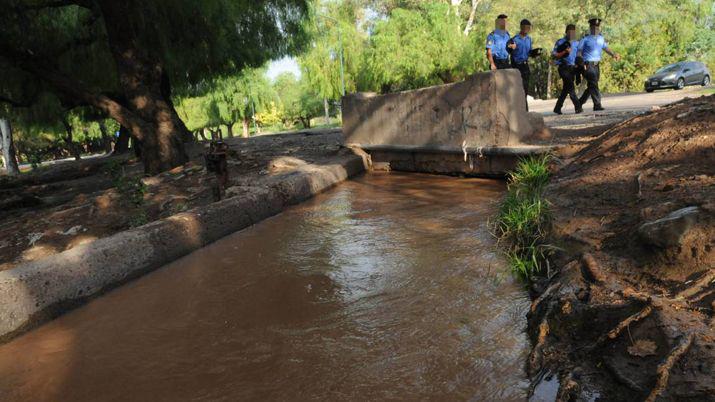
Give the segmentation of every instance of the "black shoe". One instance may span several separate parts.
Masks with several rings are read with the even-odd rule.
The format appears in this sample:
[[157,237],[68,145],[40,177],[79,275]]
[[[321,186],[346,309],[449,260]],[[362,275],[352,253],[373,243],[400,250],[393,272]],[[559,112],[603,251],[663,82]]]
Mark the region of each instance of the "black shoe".
[[579,108],[575,110],[575,114],[578,114],[583,113],[583,108]]
[[562,115],[563,114],[560,109],[554,109],[553,112],[554,113],[558,115]]
[[604,111],[605,109],[601,106],[597,106],[592,110],[597,111]]

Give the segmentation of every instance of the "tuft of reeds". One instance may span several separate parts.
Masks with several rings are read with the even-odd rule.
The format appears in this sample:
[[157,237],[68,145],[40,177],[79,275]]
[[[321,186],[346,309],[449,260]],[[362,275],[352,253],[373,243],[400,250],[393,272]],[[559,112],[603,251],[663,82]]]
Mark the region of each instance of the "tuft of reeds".
[[544,192],[550,177],[548,166],[550,159],[549,155],[528,157],[521,159],[513,172],[508,174],[508,190],[501,204],[495,227],[495,231],[501,246],[506,248],[506,255],[513,272],[518,276],[527,281],[544,271],[544,267],[548,262],[549,255],[553,247],[546,242],[551,222],[550,205],[544,196]]

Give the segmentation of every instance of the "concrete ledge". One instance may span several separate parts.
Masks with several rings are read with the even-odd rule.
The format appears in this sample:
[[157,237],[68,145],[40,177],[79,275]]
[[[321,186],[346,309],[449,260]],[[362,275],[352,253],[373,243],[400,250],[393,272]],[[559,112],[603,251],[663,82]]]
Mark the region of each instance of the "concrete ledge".
[[245,193],[204,207],[199,208],[85,244],[44,259],[27,263],[0,273],[0,342],[4,342],[85,302],[90,298],[160,267],[225,236],[254,224],[364,171],[366,166],[364,157],[350,154],[337,157],[330,164],[302,166],[295,171],[274,178],[265,186],[252,188]]
[[430,146],[408,145],[375,145],[353,144],[347,144],[348,147],[362,149],[370,152],[374,151],[397,152],[422,153],[449,153],[456,154],[493,155],[495,156],[500,155],[521,156],[540,155],[551,152],[556,148],[552,146],[538,145],[504,146],[466,147],[463,148],[459,147],[435,145]]
[[352,149],[360,150],[369,155],[371,170],[387,170],[487,177],[503,177],[510,171],[514,170],[521,158],[533,155],[542,155],[552,152],[554,148],[550,146],[528,145],[508,147],[466,147],[462,148],[451,146],[381,145],[373,145],[351,144]]

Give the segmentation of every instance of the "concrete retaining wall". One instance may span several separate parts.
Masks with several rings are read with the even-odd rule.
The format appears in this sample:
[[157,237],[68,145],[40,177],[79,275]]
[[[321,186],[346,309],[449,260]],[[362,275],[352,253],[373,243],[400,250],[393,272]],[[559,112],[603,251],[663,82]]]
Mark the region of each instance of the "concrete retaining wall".
[[77,247],[44,259],[28,263],[0,273],[0,341],[5,341],[84,302],[89,298],[164,265],[201,247],[280,212],[288,206],[301,202],[326,189],[365,170],[365,158],[352,154],[336,157],[332,164],[302,166],[296,171],[277,178],[265,187],[253,188],[241,195],[183,213]]
[[343,97],[343,129],[346,144],[359,146],[380,145],[398,145],[451,147],[457,149],[464,147],[520,146],[523,140],[533,134],[533,128],[529,122],[520,74],[514,69],[476,74],[461,82],[384,95],[360,93]]

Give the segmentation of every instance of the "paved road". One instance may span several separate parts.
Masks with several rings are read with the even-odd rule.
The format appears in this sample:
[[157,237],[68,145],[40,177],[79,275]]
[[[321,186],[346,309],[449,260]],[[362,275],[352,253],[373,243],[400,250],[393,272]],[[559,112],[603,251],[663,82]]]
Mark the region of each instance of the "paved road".
[[563,109],[564,115],[559,116],[554,114],[553,110],[556,100],[537,100],[529,102],[529,111],[540,113],[544,115],[547,126],[554,128],[576,128],[614,123],[634,115],[650,110],[655,106],[661,106],[678,101],[686,97],[697,97],[702,95],[703,88],[699,86],[692,86],[680,91],[670,90],[657,91],[653,93],[634,93],[605,95],[602,103],[606,110],[598,112],[592,110],[593,105],[590,100],[585,106],[583,114],[573,115],[573,106],[568,99]]

